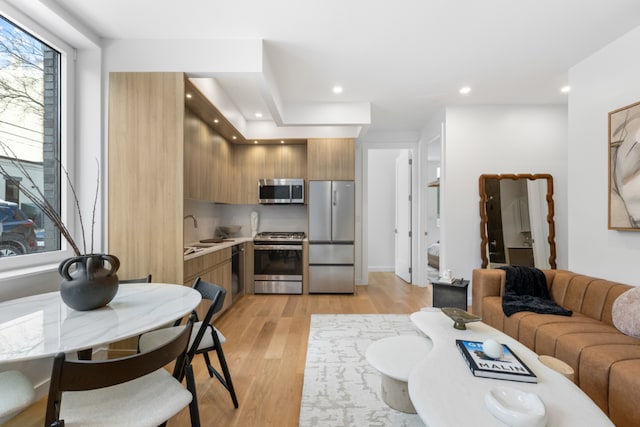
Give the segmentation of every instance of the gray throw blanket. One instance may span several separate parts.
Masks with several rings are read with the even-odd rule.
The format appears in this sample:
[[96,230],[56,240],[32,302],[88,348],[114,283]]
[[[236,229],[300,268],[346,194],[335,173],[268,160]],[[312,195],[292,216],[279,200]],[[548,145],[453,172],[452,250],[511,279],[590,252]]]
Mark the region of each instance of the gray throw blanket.
[[505,270],[506,274],[505,291],[502,297],[502,305],[503,311],[507,317],[519,311],[528,311],[545,314],[554,314],[568,316],[572,316],[572,311],[565,309],[557,304],[551,299],[546,283],[546,279],[543,272],[536,268],[520,266],[506,266],[499,268]]

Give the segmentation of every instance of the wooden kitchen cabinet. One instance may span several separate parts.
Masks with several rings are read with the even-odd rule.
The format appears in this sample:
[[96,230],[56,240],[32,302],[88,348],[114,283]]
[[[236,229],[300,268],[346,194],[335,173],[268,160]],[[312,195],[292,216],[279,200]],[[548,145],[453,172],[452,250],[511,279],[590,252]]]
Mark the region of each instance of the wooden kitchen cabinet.
[[197,200],[210,201],[215,201],[215,196],[213,175],[215,160],[213,146],[211,140],[213,136],[207,126],[190,110],[186,108],[185,115],[184,146],[185,182],[184,197]]
[[228,203],[232,201],[234,181],[230,162],[231,151],[230,144],[203,121],[198,115],[187,108],[185,112],[185,133],[184,140],[185,198],[213,202]]
[[123,278],[142,277],[152,273],[154,282],[183,283],[183,227],[184,167],[185,77],[183,73],[145,73],[111,72],[109,77],[108,160],[108,252],[117,256],[121,263],[118,275]]
[[[226,248],[185,261],[184,262],[184,270],[185,274],[184,281],[184,285],[191,286],[197,277],[207,282],[223,287],[227,292],[223,307],[214,317],[214,319],[223,313],[232,303],[232,281],[231,258],[231,248]],[[203,318],[208,308],[208,302],[205,301],[200,304],[197,310],[199,318]]]
[[307,143],[307,180],[355,180],[355,139],[349,138],[343,138],[339,139],[309,139]]
[[252,240],[247,242],[243,243],[243,261],[241,265],[242,269],[242,294],[247,295],[254,294],[254,246]]
[[257,183],[259,178],[305,178],[307,161],[306,148],[302,143],[297,145],[234,145],[232,151],[232,167],[235,175],[234,186],[234,196],[229,203],[242,204],[258,204],[258,190]]
[[[169,283],[183,283],[183,227],[184,167],[183,152],[185,110],[184,97],[184,73],[121,73],[109,74],[108,137],[108,244],[107,251],[120,259],[118,276],[123,279],[141,277],[152,274],[154,282]],[[110,351],[118,355],[135,353],[137,349],[137,338],[110,344]]]

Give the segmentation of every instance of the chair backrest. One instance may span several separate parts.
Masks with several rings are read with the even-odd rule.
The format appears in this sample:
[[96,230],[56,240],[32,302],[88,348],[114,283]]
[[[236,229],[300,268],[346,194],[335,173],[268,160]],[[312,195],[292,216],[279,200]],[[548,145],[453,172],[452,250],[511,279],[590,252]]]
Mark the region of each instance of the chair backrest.
[[80,391],[97,389],[119,384],[144,376],[161,368],[175,361],[173,376],[177,379],[182,379],[185,366],[188,364],[187,352],[195,316],[191,314],[185,328],[176,336],[164,344],[146,352],[115,359],[103,360],[66,360],[65,353],[58,353],[54,358],[46,412],[45,425],[49,425],[58,420],[62,395],[63,391]]
[[213,315],[221,310],[223,306],[226,294],[226,290],[222,287],[205,281],[199,277],[194,280],[193,288],[199,292],[203,299],[211,300],[211,304],[203,320],[204,323],[209,323]]
[[213,326],[205,326],[211,324],[211,320],[214,314],[221,310],[223,305],[226,294],[226,290],[220,286],[204,281],[199,277],[194,280],[193,289],[199,291],[203,299],[211,300],[211,304],[202,320],[202,326],[197,331],[188,354],[189,358],[192,359],[202,340],[204,334],[208,328],[213,328]]
[[119,282],[120,284],[135,283],[151,283],[152,281],[152,276],[150,273],[148,276],[144,277],[129,279],[123,279],[125,280],[120,279]]

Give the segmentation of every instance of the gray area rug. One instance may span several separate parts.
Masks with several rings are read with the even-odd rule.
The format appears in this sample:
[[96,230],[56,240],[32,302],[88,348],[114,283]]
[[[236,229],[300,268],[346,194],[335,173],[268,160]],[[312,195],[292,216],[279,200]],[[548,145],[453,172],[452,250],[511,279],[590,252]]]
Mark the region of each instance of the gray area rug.
[[325,427],[354,426],[424,426],[418,415],[402,413],[389,407],[382,401],[380,386],[380,374],[366,362],[365,353],[369,344],[383,338],[396,335],[422,335],[411,323],[408,315],[312,315],[310,328],[299,424],[301,427],[320,426]]

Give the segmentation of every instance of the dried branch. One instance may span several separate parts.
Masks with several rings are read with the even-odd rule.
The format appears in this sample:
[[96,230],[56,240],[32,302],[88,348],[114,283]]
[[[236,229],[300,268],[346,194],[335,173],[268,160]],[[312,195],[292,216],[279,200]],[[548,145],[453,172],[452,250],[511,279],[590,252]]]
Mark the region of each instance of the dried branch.
[[[44,215],[50,219],[72,248],[77,256],[82,254],[71,233],[66,226],[61,218],[60,214],[44,195],[27,170],[10,147],[5,142],[0,140],[0,147],[4,152],[14,167],[16,167],[31,185],[27,186],[20,181],[16,179],[0,164],[0,174],[9,182],[14,185],[42,211]],[[70,188],[77,211],[81,227],[84,253],[87,253],[84,225],[78,197],[74,186],[67,170],[58,159],[57,160],[61,167],[65,175],[68,184]],[[91,252],[93,252],[93,237],[95,225],[95,218],[99,187],[99,167],[98,174],[96,192],[93,208],[91,231]]]
[[93,253],[94,243],[94,233],[95,225],[96,221],[95,221],[97,206],[99,189],[100,181],[100,164],[96,158],[97,173],[96,184],[96,188],[94,201],[92,213],[91,236],[91,253]]
[[86,244],[84,224],[80,210],[80,206],[76,191],[74,186],[70,179],[69,173],[59,160],[57,161],[61,168],[64,172],[67,182],[72,193],[75,205],[78,212],[79,221],[83,240],[83,247],[84,253],[87,253],[86,248],[87,250]]

